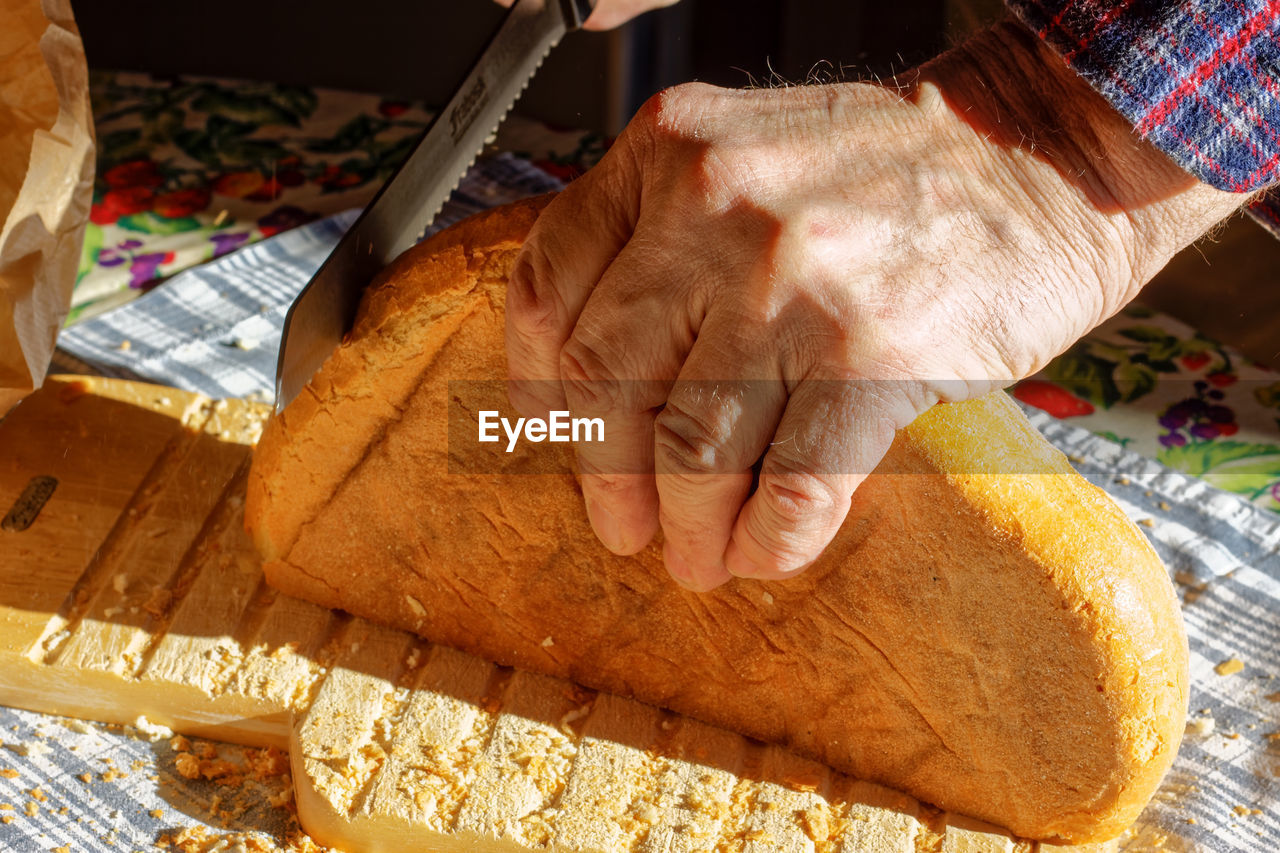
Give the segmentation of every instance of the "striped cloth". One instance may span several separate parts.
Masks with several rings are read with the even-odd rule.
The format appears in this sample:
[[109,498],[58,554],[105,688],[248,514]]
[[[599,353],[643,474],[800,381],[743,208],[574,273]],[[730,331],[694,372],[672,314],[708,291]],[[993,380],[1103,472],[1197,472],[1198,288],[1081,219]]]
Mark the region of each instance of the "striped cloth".
[[[1280,178],[1280,0],[1006,0],[1008,6],[1131,122],[1138,133],[1156,145],[1195,177],[1220,189],[1243,193],[1271,186]],[[1280,235],[1280,197],[1268,192],[1251,209],[1257,219]]]

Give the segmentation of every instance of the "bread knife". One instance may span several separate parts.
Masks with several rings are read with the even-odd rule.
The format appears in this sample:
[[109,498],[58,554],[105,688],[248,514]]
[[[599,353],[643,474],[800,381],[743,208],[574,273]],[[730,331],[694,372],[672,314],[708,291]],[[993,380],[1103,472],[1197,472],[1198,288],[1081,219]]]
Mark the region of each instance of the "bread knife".
[[303,388],[351,328],[364,286],[386,265],[420,238],[546,57],[566,32],[580,27],[593,8],[595,0],[516,0],[462,84],[432,121],[409,156],[382,187],[294,301],[284,320],[276,374],[276,412],[281,411]]

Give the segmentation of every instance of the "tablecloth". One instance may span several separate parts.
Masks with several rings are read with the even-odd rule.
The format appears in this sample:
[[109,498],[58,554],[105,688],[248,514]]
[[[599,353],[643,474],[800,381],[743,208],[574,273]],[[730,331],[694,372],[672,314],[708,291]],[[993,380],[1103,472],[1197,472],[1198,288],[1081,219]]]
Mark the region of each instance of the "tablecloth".
[[[90,80],[99,148],[94,197],[69,322],[124,304],[172,274],[309,221],[364,205],[409,151],[433,114],[422,102],[328,89],[198,77],[156,78],[142,73],[95,71]],[[501,127],[491,149],[520,154],[561,179],[595,163],[609,140],[601,134],[564,130],[512,116]]]

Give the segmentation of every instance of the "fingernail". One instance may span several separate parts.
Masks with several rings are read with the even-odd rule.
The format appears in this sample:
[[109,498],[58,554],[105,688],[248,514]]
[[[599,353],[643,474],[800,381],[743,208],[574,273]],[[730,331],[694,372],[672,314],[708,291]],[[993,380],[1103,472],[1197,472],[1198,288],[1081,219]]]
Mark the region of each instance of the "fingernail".
[[615,516],[601,505],[592,499],[587,499],[586,506],[589,521],[597,536],[608,549],[615,553],[624,553],[626,544],[621,524]]

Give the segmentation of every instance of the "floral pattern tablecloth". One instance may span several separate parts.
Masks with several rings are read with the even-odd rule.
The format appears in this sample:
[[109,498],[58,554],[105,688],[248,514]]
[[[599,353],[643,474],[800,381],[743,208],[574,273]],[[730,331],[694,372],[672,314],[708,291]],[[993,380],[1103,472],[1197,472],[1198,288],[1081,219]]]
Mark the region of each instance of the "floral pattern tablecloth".
[[1035,377],[1017,384],[1012,391],[1015,397],[1185,473],[1196,475],[1216,487],[1239,494],[1267,509],[1280,512],[1280,374],[1250,360],[1171,317],[1134,303],[1084,338]]
[[[305,222],[365,204],[406,153],[431,117],[424,104],[328,90],[201,78],[157,79],[134,73],[96,73],[91,82],[100,148],[95,196],[69,323],[111,309],[178,271]],[[1021,382],[1011,392],[1021,400],[1274,511],[1280,511],[1280,376],[1174,319],[1134,304],[1098,329],[1032,379]],[[554,128],[513,117],[504,124],[492,148],[524,156],[554,176],[568,179],[597,162],[611,141],[601,135]]]
[[[364,205],[411,149],[432,116],[422,103],[331,90],[200,78],[156,79],[144,74],[96,72],[90,79],[99,146],[94,198],[69,323],[126,302],[171,274],[305,222]],[[514,117],[504,124],[492,147],[526,155],[552,174],[567,178],[599,158],[608,140],[602,135],[558,130]]]

